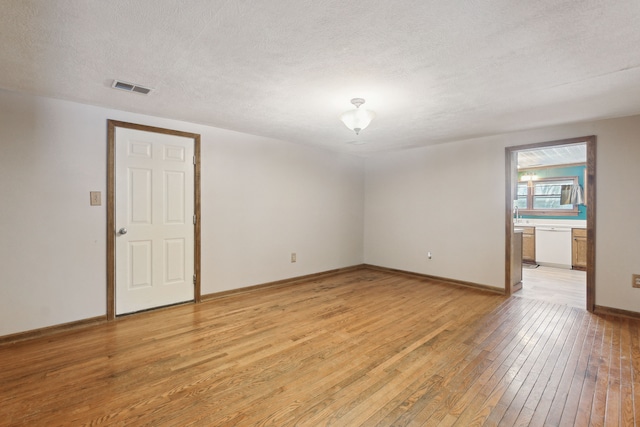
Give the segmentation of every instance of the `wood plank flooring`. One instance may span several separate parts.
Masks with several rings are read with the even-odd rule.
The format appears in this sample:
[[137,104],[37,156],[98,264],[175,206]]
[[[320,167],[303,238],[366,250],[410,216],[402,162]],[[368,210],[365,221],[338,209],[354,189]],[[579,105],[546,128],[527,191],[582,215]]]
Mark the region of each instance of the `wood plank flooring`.
[[523,285],[521,290],[513,294],[514,296],[541,300],[574,307],[584,309],[586,308],[586,272],[577,270],[565,269],[542,266],[535,268],[523,268]]
[[185,426],[539,426],[636,425],[640,416],[640,322],[632,319],[593,315],[581,309],[525,298],[509,298],[487,292],[373,270],[363,269],[315,280],[232,295],[197,305],[187,305],[127,317],[116,321],[0,347],[0,426],[115,425]]

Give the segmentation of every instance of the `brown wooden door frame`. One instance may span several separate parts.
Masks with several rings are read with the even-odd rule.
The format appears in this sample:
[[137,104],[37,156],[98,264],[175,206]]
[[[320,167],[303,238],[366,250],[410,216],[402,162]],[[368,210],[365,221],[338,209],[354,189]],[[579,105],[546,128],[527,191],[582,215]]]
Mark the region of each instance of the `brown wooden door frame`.
[[586,308],[589,312],[593,312],[595,308],[595,277],[596,219],[596,135],[537,143],[525,145],[505,147],[506,166],[505,170],[506,184],[505,192],[506,196],[505,211],[505,294],[511,295],[511,244],[513,229],[513,218],[512,213],[515,190],[515,184],[517,180],[517,170],[516,157],[518,151],[561,145],[566,145],[578,143],[586,143],[587,150],[586,175],[587,224],[587,258],[586,281]]
[[115,320],[115,240],[116,236],[115,223],[115,197],[116,193],[115,182],[115,131],[117,127],[184,137],[194,139],[194,154],[195,158],[194,173],[194,212],[196,216],[196,222],[194,228],[194,270],[195,274],[194,299],[196,303],[201,302],[201,279],[200,275],[201,257],[201,224],[200,181],[201,177],[200,168],[200,134],[191,133],[131,123],[112,120],[107,120],[107,142],[108,146],[107,183],[107,312],[107,320]]

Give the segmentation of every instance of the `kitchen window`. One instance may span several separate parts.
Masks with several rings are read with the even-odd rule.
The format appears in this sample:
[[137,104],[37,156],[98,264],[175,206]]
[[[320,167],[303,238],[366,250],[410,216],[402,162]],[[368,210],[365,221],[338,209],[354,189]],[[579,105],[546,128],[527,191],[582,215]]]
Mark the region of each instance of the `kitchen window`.
[[529,215],[552,216],[577,216],[579,212],[577,204],[563,204],[562,190],[574,186],[578,186],[578,176],[570,177],[542,178],[543,179],[524,181],[518,182],[516,198],[514,204],[518,207],[520,214]]

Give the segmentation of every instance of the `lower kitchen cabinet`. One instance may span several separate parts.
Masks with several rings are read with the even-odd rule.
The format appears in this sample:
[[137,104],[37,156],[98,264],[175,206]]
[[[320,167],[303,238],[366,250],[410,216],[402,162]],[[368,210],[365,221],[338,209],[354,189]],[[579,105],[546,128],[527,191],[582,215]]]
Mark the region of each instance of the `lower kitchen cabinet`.
[[523,248],[523,252],[522,261],[526,263],[535,263],[535,227],[521,227],[523,230],[523,242],[522,244]]
[[516,292],[522,288],[522,241],[523,233],[519,231],[514,231],[512,238],[511,247],[511,293]]
[[586,270],[587,266],[587,233],[586,229],[572,229],[572,268],[579,270]]

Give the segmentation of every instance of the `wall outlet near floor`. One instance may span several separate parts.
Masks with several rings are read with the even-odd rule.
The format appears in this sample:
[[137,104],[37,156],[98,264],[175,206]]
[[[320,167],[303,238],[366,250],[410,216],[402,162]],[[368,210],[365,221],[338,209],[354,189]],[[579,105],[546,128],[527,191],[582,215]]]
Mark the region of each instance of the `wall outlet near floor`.
[[429,251],[427,254],[428,259],[431,260],[432,258],[432,253]]
[[632,277],[632,287],[636,288],[640,288],[640,274],[633,274]]
[[296,253],[291,253],[291,263],[295,263],[297,260],[297,258]]

